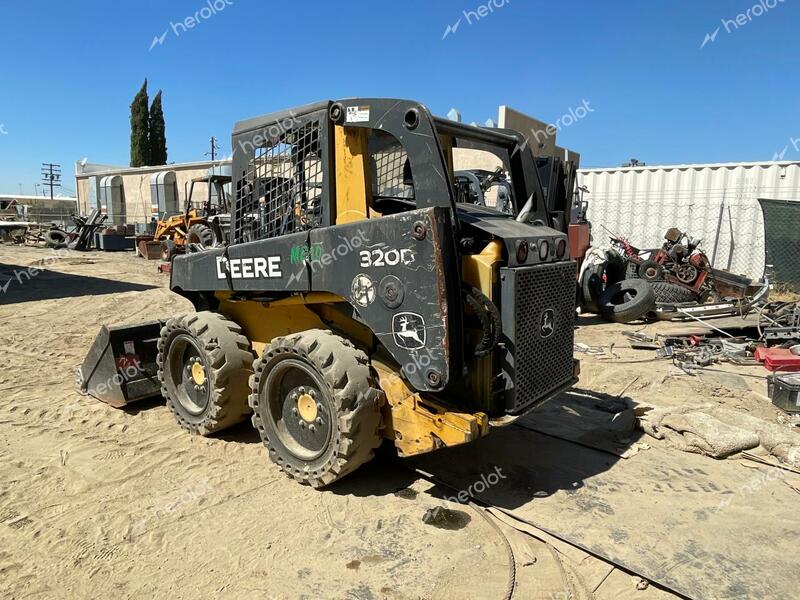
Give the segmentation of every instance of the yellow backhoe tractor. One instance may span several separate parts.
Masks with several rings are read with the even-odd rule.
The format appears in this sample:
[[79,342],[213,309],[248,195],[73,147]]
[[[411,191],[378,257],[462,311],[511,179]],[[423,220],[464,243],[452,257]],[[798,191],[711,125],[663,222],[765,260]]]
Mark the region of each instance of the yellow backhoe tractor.
[[[171,290],[191,300],[196,312],[132,327],[103,327],[78,374],[81,389],[116,407],[161,393],[179,425],[192,434],[210,435],[249,418],[273,461],[292,478],[315,487],[327,485],[361,466],[385,440],[403,458],[475,440],[569,388],[577,381],[578,363],[573,359],[576,264],[570,259],[566,233],[553,229],[533,156],[521,133],[470,126],[432,116],[426,107],[414,101],[364,98],[323,102],[240,122],[233,131],[233,207],[230,244],[176,256],[171,273]],[[502,164],[508,183],[510,211],[458,200],[453,154],[464,149],[492,153]]]
[[[157,221],[153,239],[160,244],[161,259],[168,262],[177,254],[185,252],[187,244],[196,244],[204,248],[224,244],[230,223],[230,203],[224,185],[231,183],[231,177],[226,175],[213,174],[192,179],[182,213],[166,217]],[[195,185],[201,183],[207,184],[207,197],[200,203],[193,202]]]

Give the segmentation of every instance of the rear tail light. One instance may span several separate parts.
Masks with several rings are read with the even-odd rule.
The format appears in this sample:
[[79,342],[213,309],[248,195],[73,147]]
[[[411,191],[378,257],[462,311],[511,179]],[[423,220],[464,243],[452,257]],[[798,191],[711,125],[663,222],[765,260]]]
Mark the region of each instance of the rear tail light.
[[527,261],[529,250],[528,243],[525,241],[521,241],[518,245],[516,255],[518,264],[523,264]]
[[565,255],[566,249],[566,242],[564,239],[560,239],[557,244],[556,252],[557,258],[561,258]]

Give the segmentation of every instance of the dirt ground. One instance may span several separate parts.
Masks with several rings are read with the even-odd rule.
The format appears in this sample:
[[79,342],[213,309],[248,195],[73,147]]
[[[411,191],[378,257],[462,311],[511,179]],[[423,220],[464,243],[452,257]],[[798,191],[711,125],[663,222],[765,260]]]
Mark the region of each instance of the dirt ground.
[[[516,582],[513,598],[665,598],[673,596],[589,555],[578,555],[548,537],[523,534],[479,509],[444,501],[431,482],[389,458],[379,458],[325,492],[315,491],[290,481],[272,464],[248,422],[212,438],[192,437],[180,430],[160,401],[122,411],[114,409],[75,391],[72,368],[82,361],[100,325],[131,323],[190,311],[190,304],[167,290],[168,276],[156,273],[156,264],[127,254],[79,253],[0,245],[0,453],[0,596],[8,598],[361,598],[504,598],[512,574]],[[667,363],[652,363],[652,352],[629,350],[620,332],[630,327],[599,323],[584,316],[577,340],[590,346],[605,346],[604,354],[584,355],[581,387],[658,403],[716,402],[775,422],[780,414],[765,399],[766,387],[757,369],[689,377]],[[437,506],[452,508],[451,520],[439,527],[423,523],[425,511]],[[665,329],[676,325],[658,324],[648,329]]]

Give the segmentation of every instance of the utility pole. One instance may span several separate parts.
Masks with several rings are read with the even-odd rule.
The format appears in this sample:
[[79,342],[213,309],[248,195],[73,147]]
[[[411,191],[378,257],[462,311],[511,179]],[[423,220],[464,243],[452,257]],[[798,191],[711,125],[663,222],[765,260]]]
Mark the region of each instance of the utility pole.
[[49,186],[50,190],[50,199],[52,200],[54,196],[53,191],[54,187],[61,187],[61,165],[50,163],[42,163],[42,177],[45,186]]
[[219,151],[219,146],[215,137],[213,135],[210,140],[211,149],[210,153],[206,153],[206,156],[210,154],[212,163],[216,160],[216,153],[218,149]]

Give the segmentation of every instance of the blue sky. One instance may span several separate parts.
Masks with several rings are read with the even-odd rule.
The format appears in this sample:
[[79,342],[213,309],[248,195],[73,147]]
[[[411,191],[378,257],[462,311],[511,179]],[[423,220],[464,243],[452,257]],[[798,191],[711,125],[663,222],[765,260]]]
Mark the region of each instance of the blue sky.
[[[581,152],[583,166],[615,166],[635,157],[650,164],[768,160],[786,148],[785,159],[800,159],[800,141],[797,27],[800,23],[800,3],[792,0],[682,0],[546,2],[517,0],[489,0],[490,12],[476,0],[319,2],[315,1],[217,0],[218,14],[201,13],[194,28],[170,27],[201,11],[207,0],[72,1],[3,0],[0,105],[0,193],[33,193],[42,161],[63,164],[66,191],[74,191],[73,166],[76,160],[125,165],[129,159],[129,103],[146,76],[152,93],[163,88],[170,162],[203,160],[212,134],[220,138],[223,153],[230,153],[230,129],[236,120],[320,99],[356,96],[406,97],[422,101],[437,115],[459,107],[466,122],[496,118],[498,104],[506,104],[551,123],[586,101],[594,112],[559,132],[559,143]],[[718,34],[701,49],[706,35]],[[150,45],[166,32],[162,44]]]

